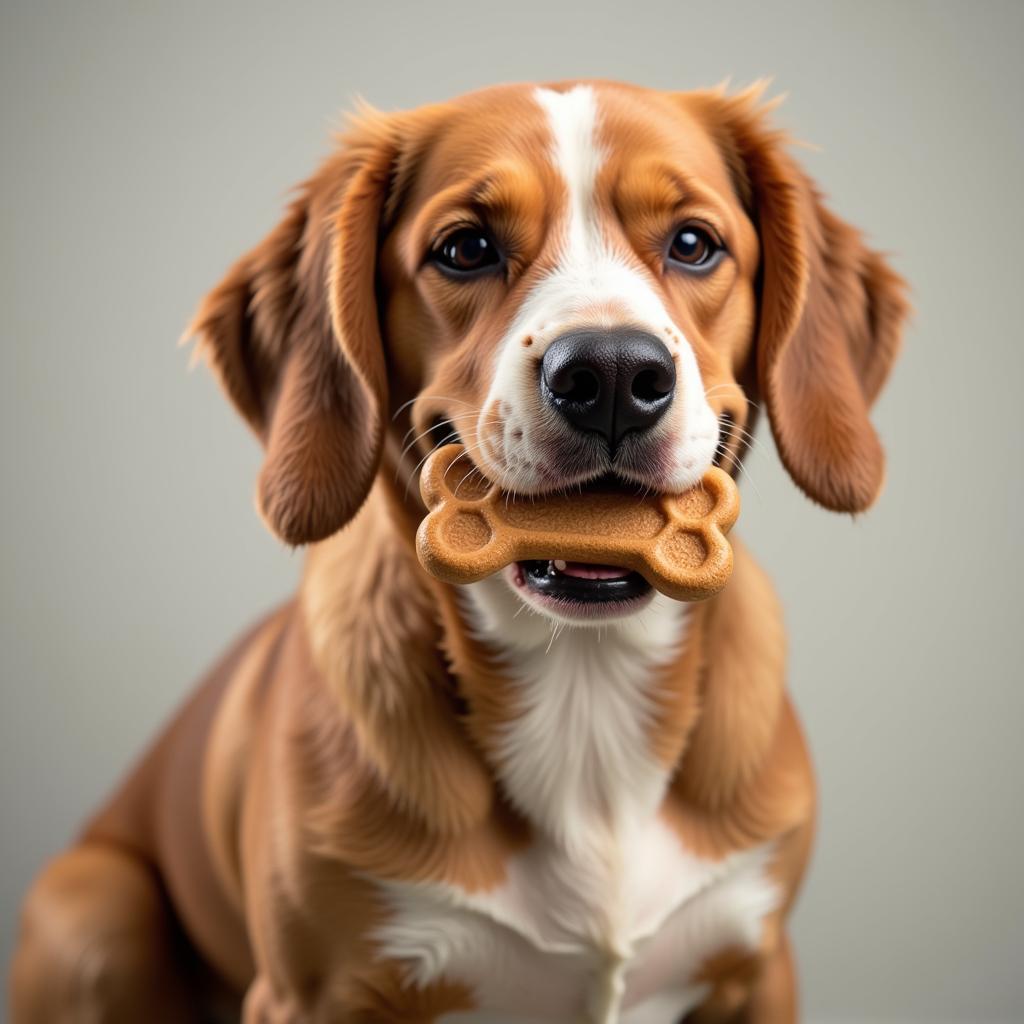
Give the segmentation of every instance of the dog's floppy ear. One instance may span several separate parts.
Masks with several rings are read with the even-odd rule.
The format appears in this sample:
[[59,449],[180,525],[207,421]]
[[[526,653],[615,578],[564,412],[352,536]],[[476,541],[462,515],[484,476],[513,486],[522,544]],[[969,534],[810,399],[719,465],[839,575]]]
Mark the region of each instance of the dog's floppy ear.
[[326,538],[351,519],[366,498],[379,463],[387,406],[387,379],[375,297],[376,255],[381,214],[397,143],[385,117],[368,115],[343,142],[343,148],[301,187],[281,223],[258,245],[234,264],[219,285],[204,299],[188,331],[233,402],[265,446],[266,454],[257,487],[257,506],[270,528],[289,544],[298,545]]
[[725,154],[738,189],[758,229],[762,250],[757,351],[757,381],[781,459],[794,480],[810,498],[835,511],[859,512],[872,505],[884,479],[884,451],[869,419],[869,410],[889,372],[899,347],[902,324],[908,311],[903,280],[891,270],[882,256],[866,247],[859,232],[826,209],[815,186],[787,153],[785,136],[768,128],[766,108],[759,103],[761,87],[728,98],[718,91],[701,95],[696,104]]

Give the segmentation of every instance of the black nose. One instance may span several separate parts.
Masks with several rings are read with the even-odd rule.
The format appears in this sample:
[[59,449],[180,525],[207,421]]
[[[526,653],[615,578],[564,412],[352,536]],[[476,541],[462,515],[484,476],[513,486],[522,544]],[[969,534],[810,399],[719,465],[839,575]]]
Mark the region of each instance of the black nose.
[[625,434],[650,428],[664,414],[671,402],[675,387],[675,366],[669,351],[659,339],[642,331],[620,329],[600,332],[575,332],[560,336],[549,345],[542,359],[542,390],[548,402],[576,428],[602,435],[613,450]]

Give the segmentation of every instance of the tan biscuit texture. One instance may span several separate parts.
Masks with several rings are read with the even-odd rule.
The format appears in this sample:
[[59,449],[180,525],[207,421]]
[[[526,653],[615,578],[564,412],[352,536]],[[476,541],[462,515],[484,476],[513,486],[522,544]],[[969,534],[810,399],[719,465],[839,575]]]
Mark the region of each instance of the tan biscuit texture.
[[732,572],[733,556],[726,535],[739,515],[739,494],[730,475],[713,466],[698,485],[682,494],[637,494],[611,487],[536,496],[507,494],[481,474],[469,461],[461,444],[441,447],[427,460],[421,475],[421,493],[429,511],[417,531],[417,553],[422,566],[435,577],[451,584],[466,584],[488,577],[515,561],[552,559],[621,566],[642,574],[658,591],[678,600],[693,601],[708,598],[723,588]]

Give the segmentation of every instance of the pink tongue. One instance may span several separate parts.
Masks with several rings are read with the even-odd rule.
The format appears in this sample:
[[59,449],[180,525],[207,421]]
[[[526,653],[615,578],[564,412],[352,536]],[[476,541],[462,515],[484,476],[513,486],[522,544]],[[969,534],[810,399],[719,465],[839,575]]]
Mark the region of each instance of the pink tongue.
[[558,570],[565,575],[583,579],[600,580],[618,579],[628,575],[630,570],[620,567],[573,562],[567,562],[564,569]]

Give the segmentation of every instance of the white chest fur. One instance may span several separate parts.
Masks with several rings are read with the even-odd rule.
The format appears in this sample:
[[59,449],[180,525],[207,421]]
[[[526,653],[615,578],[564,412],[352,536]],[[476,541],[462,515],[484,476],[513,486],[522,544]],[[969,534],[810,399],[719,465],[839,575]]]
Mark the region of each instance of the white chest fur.
[[[714,862],[693,856],[658,814],[668,776],[648,750],[655,670],[676,652],[685,634],[686,607],[659,597],[629,622],[602,629],[572,629],[551,640],[551,624],[536,617],[514,617],[517,601],[502,581],[494,578],[470,588],[473,617],[481,634],[503,646],[522,699],[495,756],[495,770],[508,796],[533,823],[538,837],[526,852],[510,861],[503,885],[487,892],[469,893],[453,885],[381,883],[392,913],[375,935],[383,954],[406,963],[409,983],[421,986],[443,979],[469,985],[488,1024],[525,1020],[578,1021],[590,1024],[669,1024],[701,1001],[704,991],[693,980],[705,960],[719,950],[757,945],[763,917],[777,905],[778,893],[766,874],[771,850],[761,847]],[[468,1023],[473,1017],[458,1013],[450,1018]]]
[[452,1014],[451,1021],[508,1022],[530,1020],[608,1024],[671,1024],[702,1000],[705,990],[693,980],[705,959],[726,948],[753,948],[759,940],[762,918],[775,907],[778,894],[766,874],[771,851],[763,847],[714,863],[689,855],[668,828],[655,819],[643,830],[625,838],[608,862],[621,859],[622,869],[599,863],[581,864],[542,842],[511,864],[505,884],[490,892],[469,894],[453,886],[385,883],[383,887],[393,914],[376,935],[383,954],[406,963],[408,983],[421,986],[443,979],[468,984],[481,1008],[479,1016]]

